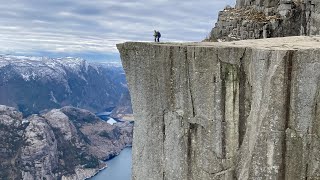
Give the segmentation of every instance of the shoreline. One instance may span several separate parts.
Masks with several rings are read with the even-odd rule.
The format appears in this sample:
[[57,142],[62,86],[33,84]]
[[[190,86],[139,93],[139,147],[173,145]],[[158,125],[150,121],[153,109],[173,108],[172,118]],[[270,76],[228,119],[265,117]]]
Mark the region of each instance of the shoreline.
[[87,177],[83,180],[88,180],[94,177],[100,173],[102,171],[108,168],[108,166],[107,161],[111,160],[119,155],[120,155],[120,154],[124,149],[128,148],[132,148],[132,145],[128,145],[126,146],[122,149],[121,150],[117,155],[112,157],[113,158],[109,158],[108,160],[101,161],[105,163],[105,166],[99,169],[96,173],[89,177]]
[[103,167],[98,170],[97,171],[96,173],[89,177],[87,177],[83,180],[89,180],[89,179],[94,177],[95,176],[99,173],[109,167],[108,166],[106,163],[104,167]]

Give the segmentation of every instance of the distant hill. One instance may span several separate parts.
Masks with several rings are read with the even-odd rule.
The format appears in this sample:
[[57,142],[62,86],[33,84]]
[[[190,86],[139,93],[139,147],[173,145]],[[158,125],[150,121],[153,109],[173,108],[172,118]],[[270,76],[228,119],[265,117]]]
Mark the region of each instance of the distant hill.
[[125,76],[122,68],[120,64],[94,63],[89,63],[82,59],[76,58],[54,58],[1,55],[0,58],[0,104],[15,107],[26,116],[55,108],[59,108],[70,105],[76,107],[87,109],[93,112],[101,112],[108,108],[117,106],[121,97],[123,97],[123,93],[128,93]]

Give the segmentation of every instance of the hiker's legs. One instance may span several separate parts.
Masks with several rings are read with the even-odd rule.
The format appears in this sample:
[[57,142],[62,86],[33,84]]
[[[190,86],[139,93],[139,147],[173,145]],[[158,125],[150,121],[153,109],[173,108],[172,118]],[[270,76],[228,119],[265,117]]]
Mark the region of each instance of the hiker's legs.
[[157,37],[155,37],[154,40],[154,42],[157,42]]
[[160,38],[158,36],[157,41],[158,43]]

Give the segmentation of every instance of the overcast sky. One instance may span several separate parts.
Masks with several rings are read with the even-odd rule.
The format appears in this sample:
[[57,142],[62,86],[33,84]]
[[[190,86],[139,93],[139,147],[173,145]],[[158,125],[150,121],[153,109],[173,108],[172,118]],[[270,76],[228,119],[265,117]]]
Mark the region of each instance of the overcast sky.
[[161,41],[201,41],[208,35],[216,20],[218,11],[223,9],[227,4],[233,5],[235,0],[134,0],[27,0],[0,0],[0,53],[5,54],[37,55],[54,56],[79,56],[91,60],[113,60],[118,58],[118,53],[115,44],[127,41],[153,41],[153,30],[155,29],[160,31],[162,35]]

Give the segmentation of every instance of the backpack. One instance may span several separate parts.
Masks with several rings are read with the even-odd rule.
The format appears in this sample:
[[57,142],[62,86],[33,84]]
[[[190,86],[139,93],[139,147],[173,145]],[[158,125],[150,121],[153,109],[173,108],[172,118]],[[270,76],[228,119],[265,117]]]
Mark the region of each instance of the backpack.
[[157,35],[160,39],[161,35],[161,34],[158,30]]

